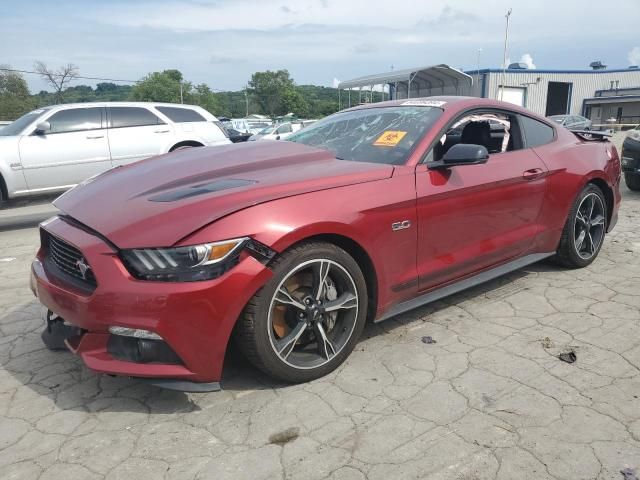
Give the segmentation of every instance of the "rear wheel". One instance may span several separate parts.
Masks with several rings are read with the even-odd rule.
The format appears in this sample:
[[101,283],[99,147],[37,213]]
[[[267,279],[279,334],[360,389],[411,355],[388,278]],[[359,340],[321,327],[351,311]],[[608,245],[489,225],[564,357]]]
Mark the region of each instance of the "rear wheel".
[[636,174],[628,172],[625,172],[625,182],[627,186],[630,190],[636,191],[640,191],[640,174]]
[[202,147],[203,145],[199,143],[194,142],[190,142],[192,143],[174,145],[168,152],[172,152],[191,148]]
[[606,220],[607,216],[606,203],[602,191],[595,185],[589,184],[580,192],[573,205],[563,230],[559,247],[556,254],[556,258],[562,265],[572,268],[582,268],[592,263],[600,251],[606,232]]
[[334,245],[326,243],[307,243],[285,252],[273,265],[274,276],[250,301],[236,327],[236,340],[243,353],[258,368],[276,378],[290,382],[305,382],[325,375],[340,365],[352,351],[364,327],[367,309],[367,293],[365,279],[355,260],[343,250]]

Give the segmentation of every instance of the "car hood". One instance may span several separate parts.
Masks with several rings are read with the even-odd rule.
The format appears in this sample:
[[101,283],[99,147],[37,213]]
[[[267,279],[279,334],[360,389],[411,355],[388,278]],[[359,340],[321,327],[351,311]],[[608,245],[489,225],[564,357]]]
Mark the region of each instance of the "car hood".
[[61,211],[104,236],[120,248],[131,248],[171,246],[194,231],[228,214],[260,203],[309,192],[391,177],[394,167],[387,165],[337,160],[329,151],[289,142],[260,142],[256,143],[186,149],[148,159],[128,166],[115,168],[84,182],[58,198],[54,203]]

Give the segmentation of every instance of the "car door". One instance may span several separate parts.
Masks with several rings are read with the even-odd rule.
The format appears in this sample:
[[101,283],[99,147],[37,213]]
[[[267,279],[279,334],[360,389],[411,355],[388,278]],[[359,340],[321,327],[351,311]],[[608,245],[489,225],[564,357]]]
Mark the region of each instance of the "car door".
[[416,175],[418,231],[417,264],[420,290],[424,291],[499,264],[524,254],[531,249],[539,229],[539,219],[544,197],[547,168],[533,150],[524,146],[517,115],[507,112],[505,116],[510,124],[508,140],[505,140],[505,151],[490,153],[487,163],[451,167],[447,169],[431,169],[429,164],[438,154],[437,144],[427,158],[427,163],[417,166]]
[[111,152],[111,159],[114,166],[123,165],[156,155],[167,152],[172,145],[174,138],[173,127],[147,108],[136,106],[115,106],[107,107],[108,129],[108,139]]
[[564,126],[568,129],[572,130],[576,129],[580,129],[581,125],[580,124],[580,120],[578,117],[574,116],[568,116],[566,122],[565,120]]
[[104,107],[75,107],[57,111],[41,120],[49,123],[50,128],[45,131],[31,132],[21,138],[19,144],[20,158],[28,188],[33,191],[70,187],[94,175],[111,167],[111,162],[106,130],[105,111]]
[[292,126],[290,123],[285,123],[277,128],[277,129],[274,133],[275,139],[278,140],[283,140],[285,139],[293,133]]

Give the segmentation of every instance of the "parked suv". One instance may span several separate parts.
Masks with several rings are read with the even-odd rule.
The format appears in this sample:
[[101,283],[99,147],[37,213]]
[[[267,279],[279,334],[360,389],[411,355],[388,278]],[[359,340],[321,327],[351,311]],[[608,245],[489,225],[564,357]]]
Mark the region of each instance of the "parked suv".
[[225,131],[215,117],[202,108],[190,105],[134,102],[108,102],[59,105],[37,109],[24,115],[0,130],[0,204],[4,199],[66,190],[83,180],[110,168],[134,162],[152,156],[187,147],[210,146],[230,143]]
[[624,173],[625,181],[629,189],[636,191],[640,191],[640,124],[628,132],[623,144],[621,157],[622,169]]

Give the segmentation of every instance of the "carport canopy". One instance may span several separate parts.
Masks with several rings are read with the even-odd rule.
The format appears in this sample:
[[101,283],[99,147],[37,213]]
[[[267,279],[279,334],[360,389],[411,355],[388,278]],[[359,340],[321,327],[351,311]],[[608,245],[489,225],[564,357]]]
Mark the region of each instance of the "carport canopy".
[[463,95],[469,93],[473,82],[472,77],[461,71],[444,64],[423,67],[419,67],[374,74],[340,82],[338,86],[338,90],[367,89],[380,85],[389,85],[390,98],[413,98],[422,96],[441,95]]

